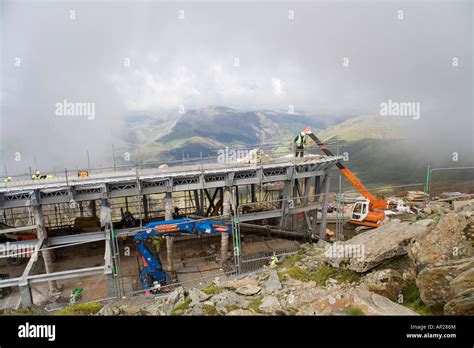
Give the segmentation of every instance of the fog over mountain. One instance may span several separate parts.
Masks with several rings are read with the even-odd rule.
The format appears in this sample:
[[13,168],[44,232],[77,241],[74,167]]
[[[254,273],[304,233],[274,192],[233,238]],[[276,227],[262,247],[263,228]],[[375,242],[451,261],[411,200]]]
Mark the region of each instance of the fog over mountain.
[[[86,150],[90,152],[92,166],[112,165],[112,143],[121,153],[139,143],[159,146],[172,140],[155,141],[178,121],[183,136],[221,143],[209,128],[209,119],[201,121],[195,110],[212,106],[221,106],[240,110],[238,124],[249,129],[262,126],[254,123],[262,118],[243,115],[247,112],[271,111],[288,113],[292,105],[296,113],[311,118],[316,124],[321,117],[335,119],[325,124],[329,127],[351,116],[369,115],[388,120],[394,118],[400,119],[404,136],[414,140],[417,156],[450,158],[455,151],[462,159],[473,160],[472,72],[472,1],[398,2],[357,1],[255,2],[137,2],[13,1],[5,0],[0,3],[1,65],[0,163],[10,174],[21,173],[34,165],[33,155],[41,169],[87,166]],[[419,120],[412,116],[380,116],[380,104],[388,101],[418,103],[420,110]],[[73,108],[71,113],[58,114],[57,103],[94,104],[94,116],[90,117]]]

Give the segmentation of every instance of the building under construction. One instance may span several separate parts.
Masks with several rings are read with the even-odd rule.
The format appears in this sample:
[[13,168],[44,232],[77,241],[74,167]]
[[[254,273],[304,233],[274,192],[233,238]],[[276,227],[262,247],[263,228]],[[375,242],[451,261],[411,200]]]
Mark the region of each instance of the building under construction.
[[[168,237],[162,251],[163,267],[171,272],[182,269],[177,281],[191,280],[195,269],[205,260],[217,265],[220,271],[245,271],[243,256],[253,252],[257,256],[262,244],[272,253],[291,249],[291,238],[325,237],[329,187],[329,170],[343,157],[310,155],[302,159],[289,158],[258,164],[203,164],[151,169],[137,169],[94,174],[84,177],[66,175],[43,180],[15,180],[0,185],[0,213],[2,217],[2,277],[0,287],[5,295],[7,289],[16,295],[7,306],[30,306],[38,302],[35,298],[69,298],[71,292],[92,289],[102,297],[112,297],[139,290],[133,246],[127,238],[140,231],[147,222],[172,219],[177,217],[216,218],[234,225],[232,236],[224,233],[216,238]],[[74,287],[75,281],[86,279],[96,279]],[[199,275],[212,277],[215,272],[203,270]],[[249,237],[240,244],[241,234],[245,236],[247,230]],[[269,235],[278,240],[271,241],[261,239]],[[207,255],[202,249],[212,250]]]

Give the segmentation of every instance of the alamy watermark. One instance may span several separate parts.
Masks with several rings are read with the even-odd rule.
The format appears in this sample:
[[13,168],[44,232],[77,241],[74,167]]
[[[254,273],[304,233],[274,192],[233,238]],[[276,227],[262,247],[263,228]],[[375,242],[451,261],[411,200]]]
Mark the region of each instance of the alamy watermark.
[[364,245],[360,244],[343,244],[335,243],[326,247],[324,255],[328,258],[336,260],[339,259],[345,259],[350,258],[355,259],[359,261],[363,260],[365,256],[365,249]]
[[55,112],[56,116],[68,116],[87,117],[87,119],[91,120],[95,119],[95,102],[71,102],[65,99],[64,100],[55,104]]
[[419,119],[421,115],[421,106],[420,102],[396,102],[389,99],[389,100],[380,104],[380,116],[391,116],[412,117],[414,121]]
[[8,257],[15,258],[29,258],[34,251],[35,249],[35,244],[30,244],[32,245],[26,244],[14,244],[7,241],[8,242],[0,244],[0,258]]
[[218,150],[217,153],[218,154],[217,161],[219,163],[227,164],[228,163],[257,163],[261,149],[254,149],[250,150],[246,149],[236,149],[230,148],[226,146],[225,149]]

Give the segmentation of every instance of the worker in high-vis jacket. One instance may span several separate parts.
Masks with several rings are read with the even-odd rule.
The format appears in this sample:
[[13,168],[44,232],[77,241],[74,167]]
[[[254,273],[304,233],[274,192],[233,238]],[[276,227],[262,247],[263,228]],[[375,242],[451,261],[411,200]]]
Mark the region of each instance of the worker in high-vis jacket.
[[301,156],[300,157],[302,158],[304,155],[304,148],[306,144],[307,138],[307,136],[303,130],[302,132],[297,135],[294,140],[295,148],[295,157]]
[[39,170],[36,170],[34,174],[32,176],[32,180],[40,180],[41,178],[41,174]]

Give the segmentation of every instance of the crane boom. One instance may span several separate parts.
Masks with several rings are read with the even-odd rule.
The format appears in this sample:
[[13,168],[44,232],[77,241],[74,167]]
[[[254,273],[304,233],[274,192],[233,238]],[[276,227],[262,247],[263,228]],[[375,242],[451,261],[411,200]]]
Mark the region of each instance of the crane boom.
[[[378,199],[371,194],[367,189],[353,173],[339,161],[335,164],[339,169],[345,176],[364,197],[369,200],[371,208],[376,209],[380,209],[384,210],[388,208],[388,204],[386,200],[382,199]],[[334,156],[334,154],[329,150],[327,146],[320,141],[318,137],[314,134],[310,128],[306,128],[304,131],[318,146],[327,156]]]
[[169,278],[163,269],[159,258],[152,253],[144,243],[150,237],[166,236],[180,234],[193,234],[197,235],[202,234],[232,233],[232,226],[220,221],[210,220],[199,220],[188,218],[153,222],[147,224],[144,229],[136,234],[134,238],[137,248],[142,260],[143,266],[140,271],[140,279],[145,289],[150,289],[155,282],[162,283],[166,283]]

